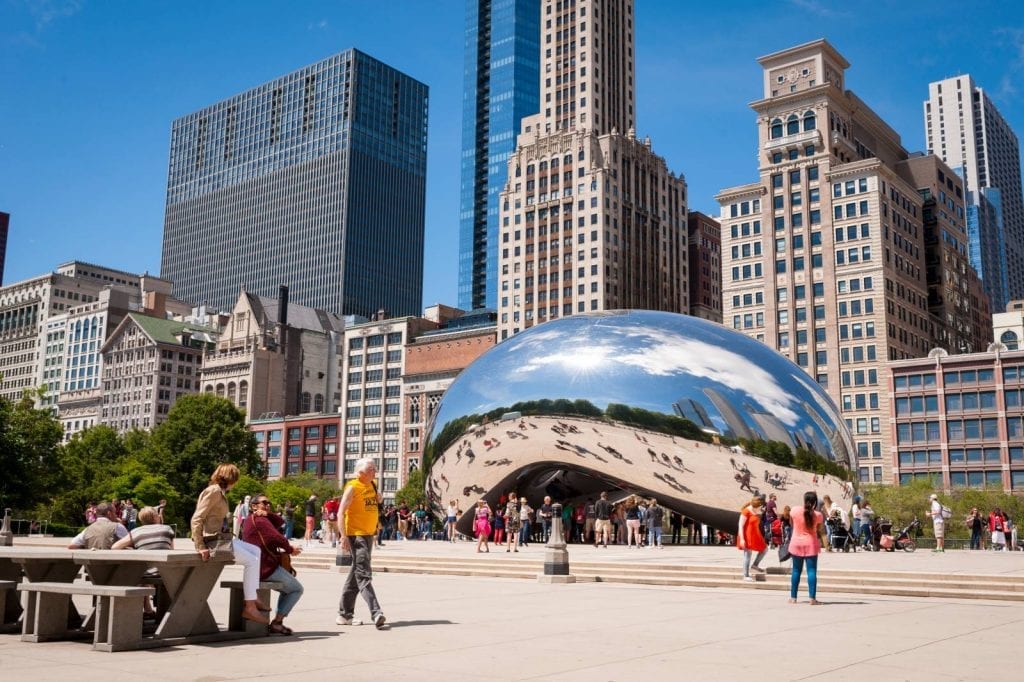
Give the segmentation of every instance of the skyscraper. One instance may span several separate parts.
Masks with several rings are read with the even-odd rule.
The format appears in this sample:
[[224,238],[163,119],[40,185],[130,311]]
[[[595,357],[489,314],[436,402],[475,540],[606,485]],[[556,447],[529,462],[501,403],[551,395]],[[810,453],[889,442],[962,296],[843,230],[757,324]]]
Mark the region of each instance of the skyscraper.
[[968,74],[934,82],[929,85],[929,98],[924,104],[925,129],[929,153],[938,155],[962,177],[966,186],[968,201],[967,211],[971,261],[991,298],[993,312],[1002,312],[1010,300],[1024,297],[1024,203],[1022,193],[1019,145],[1017,137],[983,89],[977,86]]
[[[970,281],[967,275],[964,194],[951,169],[934,156],[910,155],[894,130],[846,86],[847,61],[830,43],[821,39],[761,57],[763,98],[751,104],[758,117],[758,181],[722,190],[717,198],[721,205],[723,321],[786,355],[829,390],[855,436],[857,473],[861,481],[890,482],[896,467],[896,454],[890,447],[891,430],[886,361],[925,356],[937,343],[968,344],[974,339]],[[930,431],[899,447],[938,445],[938,437]]]
[[508,177],[500,198],[499,340],[557,316],[627,307],[687,313],[687,200],[685,179],[669,170],[664,159],[654,154],[649,139],[638,139],[635,130],[634,25],[632,0],[543,0],[541,7],[541,111],[523,120],[515,151],[508,161]]
[[465,60],[463,94],[463,136],[460,201],[459,306],[465,310],[496,307],[499,227],[499,194],[505,185],[508,157],[513,152],[522,117],[537,113],[539,106],[540,0],[466,0]]
[[0,211],[0,285],[2,285],[4,273],[9,225],[9,214]]
[[372,315],[382,308],[395,316],[420,311],[422,290],[428,87],[353,48],[183,117],[172,123],[167,200],[161,270],[164,277],[173,280],[177,297],[230,310],[243,287],[253,295],[274,296],[281,284],[289,286],[292,302],[341,314]]

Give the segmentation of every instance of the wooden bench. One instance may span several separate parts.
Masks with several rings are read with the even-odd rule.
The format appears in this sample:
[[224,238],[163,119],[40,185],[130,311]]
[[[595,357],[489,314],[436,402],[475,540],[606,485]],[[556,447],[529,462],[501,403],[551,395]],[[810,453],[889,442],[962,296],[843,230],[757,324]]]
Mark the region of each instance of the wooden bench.
[[[244,605],[243,580],[225,580],[220,583],[220,587],[229,589],[229,607],[228,630],[235,632],[243,632],[253,635],[265,635],[267,631],[264,625],[241,618]],[[270,590],[279,590],[284,587],[283,583],[275,581],[261,581],[258,586],[257,599],[264,604],[270,605]]]
[[110,652],[137,648],[141,638],[144,599],[155,594],[154,588],[148,587],[104,585],[82,582],[68,583],[48,582],[19,583],[17,590],[28,594],[26,609],[23,619],[22,641],[37,642],[66,637],[68,614],[72,596],[78,594],[96,598],[96,607],[93,646],[94,650]]

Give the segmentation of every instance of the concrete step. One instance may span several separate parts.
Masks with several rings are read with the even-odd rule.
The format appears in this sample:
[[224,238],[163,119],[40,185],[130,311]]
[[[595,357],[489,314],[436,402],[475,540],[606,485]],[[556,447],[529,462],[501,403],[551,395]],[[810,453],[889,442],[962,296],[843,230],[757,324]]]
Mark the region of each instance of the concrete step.
[[[973,585],[995,590],[1024,591],[1024,579],[1013,576],[978,574],[973,575],[932,573],[928,574],[904,571],[878,571],[828,568],[819,571],[819,579],[837,579],[863,581],[887,581],[914,584],[927,583],[931,585]],[[574,573],[592,573],[596,575],[624,572],[630,575],[643,576],[676,576],[711,575],[730,576],[736,575],[737,567],[721,565],[629,564],[609,562],[570,561],[571,568]],[[476,567],[483,568],[494,565],[506,568],[525,568],[539,570],[543,565],[543,558],[527,559],[503,557],[487,558],[473,557],[448,559],[417,557],[377,556],[374,561],[375,566],[418,567],[425,569]]]

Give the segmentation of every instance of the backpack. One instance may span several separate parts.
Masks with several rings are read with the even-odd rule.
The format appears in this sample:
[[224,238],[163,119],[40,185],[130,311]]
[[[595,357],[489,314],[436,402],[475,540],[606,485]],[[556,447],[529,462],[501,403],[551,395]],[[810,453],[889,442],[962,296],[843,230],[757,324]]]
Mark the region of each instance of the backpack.
[[948,507],[944,505],[941,505],[941,516],[943,519],[947,519],[951,518],[952,514],[952,510]]

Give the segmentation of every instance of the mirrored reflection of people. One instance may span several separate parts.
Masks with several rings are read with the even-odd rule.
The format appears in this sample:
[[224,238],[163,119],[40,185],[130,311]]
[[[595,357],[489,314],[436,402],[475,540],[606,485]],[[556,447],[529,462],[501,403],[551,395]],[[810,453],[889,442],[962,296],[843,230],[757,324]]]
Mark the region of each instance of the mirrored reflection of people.
[[817,505],[817,494],[813,491],[807,491],[804,496],[803,508],[791,514],[792,530],[789,546],[792,562],[790,594],[789,602],[796,604],[803,567],[807,566],[807,578],[810,604],[815,605],[819,604],[816,598],[817,576],[817,562],[821,547],[827,541],[823,529],[824,524],[822,514],[814,509]]
[[[227,493],[237,482],[240,476],[239,468],[232,464],[220,464],[212,474],[209,485],[200,495],[190,525],[195,547],[204,561],[209,560],[211,553],[209,547],[228,526],[227,518],[231,510],[226,497]],[[260,549],[235,537],[232,541],[234,562],[243,565],[243,595],[244,605],[241,618],[266,625],[270,622],[263,612],[269,611],[269,607],[259,603],[257,594],[259,581]]]
[[285,521],[277,514],[272,512],[269,500],[265,494],[258,494],[252,497],[250,512],[241,526],[242,539],[260,549],[260,580],[282,583],[274,618],[268,626],[268,633],[291,635],[293,631],[282,623],[303,594],[303,586],[292,573],[282,567],[282,554],[297,555],[301,553],[301,548],[293,546],[279,530]]
[[456,542],[457,535],[457,531],[456,527],[458,515],[458,506],[456,500],[450,500],[450,501],[446,511],[446,523],[447,537],[448,541],[453,543]]
[[343,588],[336,623],[340,625],[361,625],[362,621],[354,619],[354,608],[357,595],[362,595],[370,611],[372,620],[377,629],[385,628],[386,619],[378,602],[372,583],[371,553],[379,519],[378,509],[382,498],[375,484],[376,470],[376,460],[366,458],[358,460],[355,467],[356,478],[346,483],[339,510],[339,523],[343,524],[341,530],[341,550],[351,556],[351,567]]
[[751,569],[758,572],[764,572],[760,565],[767,551],[767,544],[761,531],[762,523],[762,516],[764,512],[763,502],[760,497],[755,496],[749,503],[742,508],[740,513],[736,543],[737,548],[743,552],[743,580],[751,583],[755,580],[750,574]]

